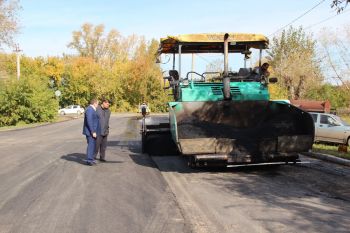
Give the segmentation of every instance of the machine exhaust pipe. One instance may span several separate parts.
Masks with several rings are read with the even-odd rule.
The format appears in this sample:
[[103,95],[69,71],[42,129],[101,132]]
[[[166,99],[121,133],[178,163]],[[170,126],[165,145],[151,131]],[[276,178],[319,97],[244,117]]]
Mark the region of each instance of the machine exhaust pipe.
[[228,75],[228,41],[229,35],[227,32],[224,36],[224,69],[223,84],[223,88],[224,100],[231,100],[230,85],[230,78]]
[[228,76],[228,41],[229,35],[227,32],[224,36],[224,75],[227,76]]

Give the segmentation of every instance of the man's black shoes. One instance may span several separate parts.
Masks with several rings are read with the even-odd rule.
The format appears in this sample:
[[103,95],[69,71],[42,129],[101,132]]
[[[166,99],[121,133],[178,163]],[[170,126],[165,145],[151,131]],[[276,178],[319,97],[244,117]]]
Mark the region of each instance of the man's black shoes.
[[86,165],[91,166],[93,166],[94,163],[90,161],[88,161],[87,160]]
[[[86,165],[91,166],[92,166],[96,164],[96,160],[92,161],[86,161]],[[100,162],[106,162],[106,160],[101,158],[100,159],[99,158]]]

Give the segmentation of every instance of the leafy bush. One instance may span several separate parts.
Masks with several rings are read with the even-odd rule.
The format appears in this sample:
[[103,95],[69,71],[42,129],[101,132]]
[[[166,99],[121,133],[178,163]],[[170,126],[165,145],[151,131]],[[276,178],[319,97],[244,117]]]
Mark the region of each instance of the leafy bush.
[[57,116],[58,102],[55,97],[53,91],[49,89],[46,82],[37,77],[31,77],[29,78],[23,78],[19,81],[15,80],[10,80],[2,83],[0,91],[0,126],[16,125],[20,122],[31,123],[52,121]]

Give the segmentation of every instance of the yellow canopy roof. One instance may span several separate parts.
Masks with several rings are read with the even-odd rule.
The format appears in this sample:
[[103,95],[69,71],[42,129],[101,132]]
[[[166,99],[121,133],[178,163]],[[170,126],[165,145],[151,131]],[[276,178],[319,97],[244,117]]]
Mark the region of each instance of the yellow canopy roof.
[[[161,38],[160,43],[159,53],[178,53],[178,44],[183,44],[181,53],[219,53],[223,52],[223,47],[224,37],[226,33],[206,33],[202,34],[189,34],[174,36],[169,36],[166,38]],[[264,35],[258,34],[236,33],[228,33],[229,35],[228,39],[229,43],[229,52],[240,52],[248,50],[252,48],[260,49],[259,48],[265,49],[268,45],[268,39]]]

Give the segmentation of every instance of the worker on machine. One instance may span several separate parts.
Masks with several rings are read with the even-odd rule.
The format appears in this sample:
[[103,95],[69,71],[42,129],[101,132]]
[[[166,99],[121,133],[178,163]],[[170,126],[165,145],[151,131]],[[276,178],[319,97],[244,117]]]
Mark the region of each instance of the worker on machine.
[[266,62],[262,64],[261,67],[256,67],[253,69],[253,73],[252,74],[254,78],[256,81],[260,81],[264,79],[266,79],[270,76],[270,72],[268,70],[269,66],[270,65]]
[[139,112],[143,115],[141,116],[146,116],[150,112],[148,107],[146,103],[144,102],[140,105],[139,110]]
[[270,72],[268,71],[269,65],[266,61],[265,64],[264,62],[260,68],[259,73],[260,75],[266,77],[264,78],[268,78],[270,76]]

